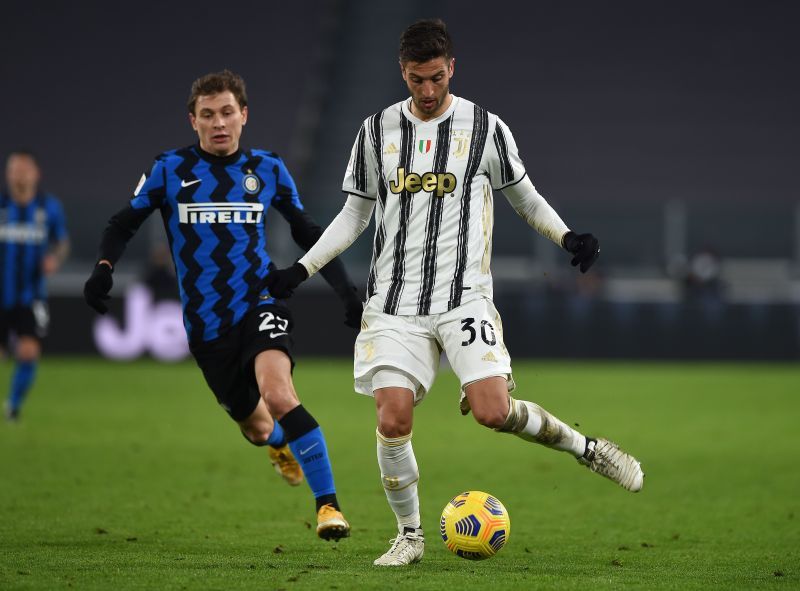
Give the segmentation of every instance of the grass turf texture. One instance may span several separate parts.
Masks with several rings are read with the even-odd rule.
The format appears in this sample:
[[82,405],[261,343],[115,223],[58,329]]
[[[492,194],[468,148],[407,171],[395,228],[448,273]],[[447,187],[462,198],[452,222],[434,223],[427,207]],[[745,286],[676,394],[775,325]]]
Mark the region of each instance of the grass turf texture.
[[[436,589],[797,588],[800,581],[800,520],[797,419],[800,414],[800,367],[793,365],[712,365],[519,362],[515,366],[519,397],[534,400],[588,433],[609,435],[641,458],[647,475],[644,491],[636,496],[578,466],[569,456],[494,433],[459,415],[457,383],[450,372],[443,372],[416,416],[414,446],[421,469],[420,491],[427,544],[424,562],[401,570],[376,569],[371,564],[394,534],[394,519],[384,499],[375,458],[373,402],[351,393],[350,362],[300,361],[294,378],[302,399],[324,428],[332,455],[340,499],[353,528],[352,537],[335,545],[314,536],[315,517],[308,489],[285,486],[268,464],[265,451],[248,445],[213,400],[194,364],[160,365],[150,362],[118,364],[82,359],[45,359],[20,425],[0,424],[0,589],[368,589]],[[485,490],[503,500],[513,520],[509,544],[494,559],[474,564],[451,555],[438,537],[439,511],[452,496],[465,489]],[[3,363],[0,379],[7,383],[10,365]]]

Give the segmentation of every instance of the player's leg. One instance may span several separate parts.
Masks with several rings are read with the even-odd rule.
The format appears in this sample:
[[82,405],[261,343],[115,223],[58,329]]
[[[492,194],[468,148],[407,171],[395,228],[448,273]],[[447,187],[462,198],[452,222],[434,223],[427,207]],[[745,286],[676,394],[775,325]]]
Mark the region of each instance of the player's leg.
[[411,441],[412,435],[414,401],[419,385],[412,377],[398,370],[384,369],[375,372],[373,383],[377,415],[377,456],[383,485],[387,500],[397,520],[398,532],[389,550],[373,562],[378,566],[401,566],[420,561],[424,553],[424,539],[420,515],[418,489],[419,472]]
[[278,349],[264,350],[256,356],[254,362],[255,378],[262,397],[271,415],[275,417],[283,429],[288,445],[299,462],[316,502],[318,517],[317,533],[322,538],[336,540],[349,535],[350,528],[340,511],[331,464],[324,435],[317,422],[300,402],[293,385],[291,376],[292,362],[287,353]]
[[421,524],[418,491],[419,472],[411,441],[414,405],[419,403],[433,383],[439,362],[440,352],[427,317],[402,317],[385,314],[371,302],[366,308],[362,317],[362,329],[356,341],[354,365],[355,389],[362,394],[374,396],[377,410],[377,454],[382,483],[389,504],[396,518],[398,532],[389,550],[373,563],[380,566],[400,566],[419,561],[424,554],[424,539]]
[[[522,439],[572,454],[582,465],[612,480],[629,491],[638,492],[642,488],[644,475],[637,459],[620,449],[618,445],[605,439],[586,437],[535,403],[515,399],[505,392],[505,378],[494,377],[475,382],[465,387],[466,396],[478,422],[497,431],[515,434]],[[501,423],[498,413],[504,406],[507,410],[506,418]]]
[[525,440],[570,453],[577,458],[583,456],[587,448],[587,438],[539,406],[531,402],[513,399],[508,393],[508,383],[505,376],[492,376],[475,381],[465,385],[464,390],[475,420],[482,425],[500,431],[513,433]]
[[302,483],[303,473],[301,468],[288,446],[285,434],[279,422],[273,419],[263,398],[257,393],[258,401],[255,410],[245,420],[237,421],[245,438],[254,445],[261,447],[266,446],[271,463],[279,475],[291,486],[296,486]]
[[19,419],[21,407],[34,382],[41,353],[41,339],[45,337],[49,321],[49,316],[46,304],[40,301],[34,301],[31,306],[19,307],[6,312],[6,319],[1,323],[6,327],[1,333],[11,328],[16,334],[16,346],[14,350],[15,365],[12,375],[8,397],[5,407],[7,419],[14,421]]
[[191,344],[190,349],[209,387],[214,394],[219,404],[238,425],[246,440],[258,447],[266,446],[272,463],[278,473],[290,484],[299,484],[302,480],[302,472],[286,444],[285,435],[279,423],[273,420],[256,386],[251,367],[247,373],[242,367],[241,340],[242,326],[236,326],[223,336],[208,342]]
[[476,300],[446,314],[438,326],[446,350],[454,370],[460,379],[465,398],[462,402],[462,412],[466,413],[471,409],[475,418],[480,424],[499,431],[514,434],[524,440],[569,453],[593,471],[613,480],[628,490],[636,492],[642,488],[643,474],[638,461],[607,440],[586,437],[535,403],[510,397],[509,392],[514,389],[509,355],[503,343],[502,322],[492,302],[488,300]]
[[10,385],[8,399],[6,405],[6,416],[8,420],[14,421],[19,419],[21,408],[29,391],[33,385],[41,352],[39,340],[35,337],[27,335],[22,335],[18,337],[14,354],[15,362]]

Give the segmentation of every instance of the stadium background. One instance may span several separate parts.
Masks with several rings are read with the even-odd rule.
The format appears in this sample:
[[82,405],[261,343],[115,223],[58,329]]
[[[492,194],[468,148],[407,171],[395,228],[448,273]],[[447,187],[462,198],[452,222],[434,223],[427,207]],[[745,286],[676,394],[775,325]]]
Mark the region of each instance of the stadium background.
[[[44,171],[43,187],[64,199],[73,246],[70,262],[51,281],[53,323],[47,353],[96,353],[92,315],[79,296],[107,217],[126,202],[141,173],[159,151],[194,142],[184,108],[190,82],[202,73],[227,67],[242,74],[248,83],[251,117],[242,143],[278,151],[286,160],[312,216],[325,225],[343,204],[339,186],[355,133],[362,118],[407,95],[396,64],[397,37],[404,26],[420,16],[437,15],[448,21],[456,46],[456,74],[451,89],[501,115],[513,131],[533,181],[574,229],[594,232],[602,242],[602,259],[584,278],[569,267],[566,254],[528,229],[498,193],[493,263],[497,301],[507,326],[507,341],[514,357],[797,358],[800,354],[800,207],[797,186],[800,79],[797,74],[800,44],[794,27],[800,12],[792,2],[491,2],[452,1],[385,3],[364,0],[276,3],[246,1],[228,7],[202,0],[194,2],[101,3],[3,3],[0,41],[3,127],[0,156],[19,146],[37,151]],[[342,327],[339,304],[321,280],[314,279],[295,300],[298,354],[348,357],[353,336]],[[110,352],[129,357],[162,351],[179,357],[180,328],[164,318],[154,332],[155,313],[146,293],[136,304],[115,298],[114,321],[104,326]],[[153,270],[164,241],[159,219],[153,219],[134,240],[116,274],[115,296],[150,274],[158,299],[175,297],[168,279]],[[282,220],[272,214],[270,248],[278,263],[287,264],[299,255]],[[354,277],[364,284],[371,245],[371,227],[345,256]],[[167,316],[175,312],[170,303],[157,309]]]
[[[65,201],[74,255],[51,282],[53,325],[38,376],[19,423],[0,423],[0,589],[494,589],[784,589],[800,587],[800,516],[797,419],[800,414],[800,226],[797,191],[800,45],[797,3],[780,1],[448,1],[190,2],[0,2],[0,158],[21,145],[39,152],[46,187]],[[586,277],[568,266],[568,256],[529,229],[497,194],[494,275],[519,392],[589,434],[611,437],[642,460],[647,475],[645,491],[633,496],[575,465],[571,458],[483,429],[457,412],[458,382],[445,370],[415,414],[414,447],[422,473],[420,491],[427,542],[423,562],[394,572],[371,568],[395,530],[375,465],[374,404],[351,393],[353,333],[343,328],[341,307],[322,281],[312,280],[296,297],[298,365],[293,378],[302,399],[325,429],[340,496],[354,535],[338,545],[316,540],[308,491],[283,485],[267,463],[263,449],[249,446],[216,404],[194,362],[159,363],[183,355],[174,284],[163,266],[163,230],[155,219],[134,239],[117,273],[113,313],[100,324],[80,297],[103,225],[127,198],[155,153],[194,141],[184,107],[191,79],[226,66],[243,74],[250,86],[251,114],[244,143],[273,149],[285,157],[315,218],[326,224],[342,206],[339,182],[361,118],[407,95],[396,65],[397,35],[411,20],[431,14],[447,19],[455,39],[457,61],[452,90],[500,114],[513,129],[534,182],[574,228],[600,236],[603,257]],[[511,541],[497,558],[476,564],[456,559],[437,538],[439,511],[453,495],[472,488],[500,497],[512,516]],[[282,220],[273,215],[271,250],[281,264],[297,256]],[[365,278],[371,239],[364,235],[345,256],[355,278]],[[107,353],[137,361],[117,364],[97,356],[99,342]],[[14,364],[0,362],[0,384],[7,384]],[[768,358],[794,362],[740,362]]]

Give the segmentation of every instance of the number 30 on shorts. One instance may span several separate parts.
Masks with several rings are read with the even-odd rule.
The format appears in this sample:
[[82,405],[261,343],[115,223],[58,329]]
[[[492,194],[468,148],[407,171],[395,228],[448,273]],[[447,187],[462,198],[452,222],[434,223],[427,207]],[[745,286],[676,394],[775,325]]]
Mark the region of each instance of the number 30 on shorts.
[[[487,320],[481,320],[480,327],[481,338],[483,342],[490,346],[494,346],[497,342],[495,331],[491,323]],[[467,340],[462,341],[462,346],[468,346],[476,340],[477,332],[474,326],[475,322],[475,318],[465,318],[461,320],[462,324],[462,331],[467,332],[469,336]]]
[[259,326],[258,330],[262,332],[267,330],[274,331],[277,329],[278,332],[270,332],[270,338],[283,335],[288,334],[287,330],[289,322],[290,321],[271,312],[263,312],[258,315],[262,320]]

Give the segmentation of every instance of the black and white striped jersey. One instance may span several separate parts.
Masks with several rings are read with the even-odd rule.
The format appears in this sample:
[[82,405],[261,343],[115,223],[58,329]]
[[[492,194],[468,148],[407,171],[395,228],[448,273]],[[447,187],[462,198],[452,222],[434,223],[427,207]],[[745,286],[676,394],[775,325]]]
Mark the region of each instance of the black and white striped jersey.
[[356,138],[342,188],[346,193],[376,200],[376,226],[367,295],[368,299],[376,297],[386,313],[397,315],[425,315],[442,313],[478,297],[492,297],[492,282],[490,270],[493,218],[493,191],[510,187],[524,178],[525,170],[510,130],[497,116],[465,99],[453,96],[450,107],[440,117],[424,122],[410,113],[410,98],[391,106],[365,120]]

